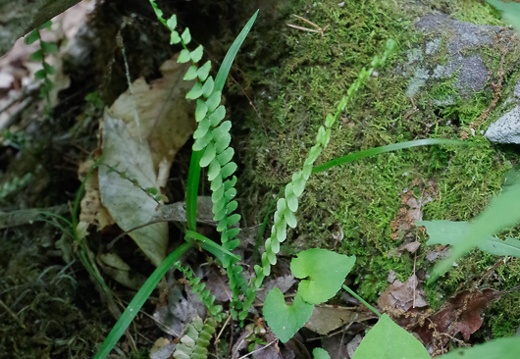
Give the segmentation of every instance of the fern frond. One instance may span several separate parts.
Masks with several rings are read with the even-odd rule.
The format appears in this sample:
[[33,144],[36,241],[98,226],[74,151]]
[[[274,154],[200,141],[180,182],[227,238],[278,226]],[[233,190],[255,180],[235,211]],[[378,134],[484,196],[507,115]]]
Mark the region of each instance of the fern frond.
[[217,322],[221,322],[225,314],[222,311],[222,306],[215,304],[215,296],[211,294],[209,290],[205,288],[205,284],[201,282],[199,277],[196,277],[190,267],[182,266],[180,262],[175,263],[175,267],[183,273],[188,281],[194,293],[198,294],[200,299],[207,309],[210,314],[214,317]]
[[[255,265],[254,269],[255,273],[251,280],[254,288],[260,288],[265,277],[269,275],[271,271],[271,267],[277,263],[277,254],[279,253],[281,243],[285,241],[287,237],[287,227],[295,228],[297,224],[297,219],[295,215],[298,208],[298,202],[305,188],[307,182],[311,174],[315,162],[321,153],[323,149],[327,146],[331,136],[331,128],[357,92],[366,82],[376,68],[384,64],[387,58],[393,51],[396,45],[394,40],[388,40],[384,54],[380,57],[377,56],[372,60],[370,69],[363,68],[354,82],[349,88],[346,96],[343,97],[338,105],[334,114],[327,114],[324,125],[320,126],[315,140],[315,144],[310,150],[301,170],[293,174],[291,181],[286,186],[284,192],[284,196],[278,200],[270,236],[265,243],[265,251],[262,255],[261,260],[261,265]],[[251,303],[246,303],[246,307],[252,304],[252,300]]]
[[215,332],[216,325],[217,323],[215,319],[210,317],[203,323],[202,319],[197,316],[193,320],[186,328],[184,334],[177,345],[173,354],[173,358],[178,359],[206,359],[208,355],[207,347],[209,346],[210,340]]

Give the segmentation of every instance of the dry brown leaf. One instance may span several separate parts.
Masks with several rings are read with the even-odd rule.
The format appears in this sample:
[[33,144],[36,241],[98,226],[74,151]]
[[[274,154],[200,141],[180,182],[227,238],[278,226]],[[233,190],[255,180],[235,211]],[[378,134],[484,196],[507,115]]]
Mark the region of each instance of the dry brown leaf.
[[429,325],[418,328],[416,331],[424,342],[430,342],[434,337],[441,340],[456,336],[458,333],[462,334],[465,341],[469,340],[470,336],[478,330],[482,324],[482,310],[494,300],[498,295],[497,291],[490,289],[474,291],[466,290],[458,293],[453,297],[449,301],[444,307],[429,317],[427,321]]
[[378,300],[378,305],[382,310],[392,312],[405,312],[413,308],[418,308],[427,306],[426,297],[424,291],[419,284],[417,277],[414,273],[404,284],[398,280],[395,280],[381,295]]
[[415,221],[422,221],[422,210],[424,205],[432,201],[437,195],[437,190],[435,185],[431,180],[425,185],[416,180],[412,182],[412,187],[417,187],[421,190],[421,194],[416,199],[416,191],[409,189],[403,191],[401,198],[401,207],[397,215],[391,223],[391,227],[392,231],[391,238],[395,240],[402,239],[409,239],[414,238]]
[[153,81],[149,85],[143,77],[139,78],[132,83],[132,89],[119,96],[110,109],[111,116],[123,120],[128,127],[129,132],[134,138],[147,143],[153,159],[154,169],[158,175],[161,165],[166,166],[162,171],[168,172],[175,155],[195,130],[195,122],[193,116],[193,105],[184,98],[184,94],[191,88],[193,84],[182,79],[187,69],[187,65],[179,64],[173,59],[165,62],[160,68],[163,77]]
[[311,317],[304,326],[306,328],[312,330],[312,331],[321,335],[326,335],[338,329],[350,324],[364,321],[375,318],[373,313],[360,312],[355,310],[355,308],[325,305],[320,305],[315,307]]

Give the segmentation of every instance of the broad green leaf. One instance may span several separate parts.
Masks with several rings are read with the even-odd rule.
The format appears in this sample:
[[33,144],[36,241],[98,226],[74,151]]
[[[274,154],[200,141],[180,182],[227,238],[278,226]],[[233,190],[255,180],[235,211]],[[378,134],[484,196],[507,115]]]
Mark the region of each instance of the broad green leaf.
[[[217,109],[221,102],[221,92],[219,91],[215,91],[209,95],[208,99],[206,102],[210,111],[213,111]],[[207,82],[211,80],[212,87],[213,85],[213,81],[212,77],[208,77],[208,78]],[[212,89],[213,91],[213,86]]]
[[34,75],[35,79],[40,80],[42,80],[46,78],[47,76],[47,72],[43,69],[39,69],[41,70],[36,71]]
[[504,20],[509,23],[514,27],[517,32],[520,32],[520,4],[513,2],[505,2],[497,0],[487,0],[487,3],[491,5],[501,12],[501,14]]
[[203,137],[207,134],[210,127],[210,123],[209,119],[206,118],[201,121],[200,121],[196,130],[193,134],[193,138],[196,140]]
[[43,50],[45,54],[54,54],[58,52],[58,46],[54,43],[43,41],[42,42],[41,40],[40,45]]
[[288,226],[294,229],[295,228],[296,228],[297,223],[297,219],[295,215],[291,210],[288,210],[284,212],[284,217],[286,222]]
[[235,188],[231,188],[227,190],[226,190],[224,195],[226,199],[226,201],[230,201],[234,198],[236,197],[237,192]]
[[492,200],[487,208],[471,222],[467,231],[462,240],[452,246],[453,247],[449,257],[443,260],[435,266],[432,272],[431,280],[435,280],[440,276],[444,275],[451,267],[453,263],[473,248],[479,246],[486,241],[486,239],[503,229],[510,227],[520,222],[520,207],[518,204],[520,197],[520,180],[503,188],[502,192]]
[[199,99],[197,101],[195,113],[195,118],[198,123],[200,121],[207,116],[208,108],[205,102]]
[[36,29],[32,31],[26,36],[25,41],[26,44],[31,44],[38,40],[39,38],[39,31]]
[[[456,245],[463,240],[465,235],[467,234],[471,224],[467,222],[455,222],[443,220],[437,221],[426,221],[416,222],[416,225],[425,227],[429,237],[427,245],[442,244]],[[492,255],[507,256],[512,256],[520,258],[520,240],[512,238],[506,238],[504,241],[494,236],[487,236],[482,243],[477,246],[479,249]]]
[[209,131],[201,138],[196,139],[192,147],[193,151],[199,151],[205,148],[208,144],[213,138],[213,135],[211,131]]
[[51,75],[56,73],[56,71],[54,67],[45,61],[42,62],[43,68],[48,74],[52,74]]
[[430,359],[430,356],[420,341],[418,341],[415,337],[393,322],[387,314],[384,314],[373,328],[369,330],[362,342],[354,353],[353,359]]
[[314,305],[307,303],[302,299],[301,295],[297,294],[292,304],[286,305],[283,293],[278,288],[274,288],[269,291],[264,302],[263,311],[264,318],[271,329],[280,340],[284,343],[290,340],[299,329],[301,329],[311,316],[314,309]]
[[228,147],[218,155],[218,160],[221,165],[225,165],[230,162],[233,158],[234,154],[234,150],[232,147]]
[[208,116],[209,120],[211,121],[211,125],[214,127],[215,127],[224,119],[226,114],[226,110],[224,106],[222,105],[221,105],[217,107],[215,111]]
[[322,348],[315,348],[312,353],[313,355],[313,359],[331,359],[331,358],[328,352]]
[[[211,162],[208,169],[208,179],[209,181],[213,181],[221,172],[221,168],[220,164],[216,158],[214,158]],[[224,186],[222,186],[222,190],[224,191]]]
[[231,136],[229,132],[225,132],[221,134],[219,133],[218,138],[216,135],[215,137],[217,152],[222,152],[227,148],[229,147],[231,140]]
[[293,187],[293,191],[297,197],[301,196],[305,188],[306,182],[302,172],[297,172],[292,175],[291,183],[292,181]]
[[172,45],[179,44],[181,41],[181,39],[177,31],[171,31],[170,38],[170,44]]
[[453,350],[446,354],[439,356],[438,359],[459,359],[463,358],[474,359],[517,359],[520,355],[520,337],[501,338],[496,339],[486,343],[474,346],[473,348],[457,349]]
[[290,265],[291,271],[296,278],[305,279],[300,282],[298,288],[298,292],[306,302],[317,304],[325,302],[337,293],[344,281],[346,276],[351,271],[357,257],[344,255],[320,248],[312,248],[301,252],[292,260]]
[[[175,14],[174,14],[166,21],[167,26],[170,30],[171,31],[175,29],[177,25],[177,19]],[[162,11],[161,12],[162,14]]]
[[29,56],[29,59],[32,61],[36,61],[38,62],[43,61],[44,57],[44,53],[42,49],[40,48]]
[[229,162],[224,166],[222,167],[221,174],[222,178],[227,178],[233,175],[237,169],[237,164],[233,162]]
[[238,207],[238,202],[235,200],[234,200],[230,202],[226,205],[226,210],[230,213],[234,212]]

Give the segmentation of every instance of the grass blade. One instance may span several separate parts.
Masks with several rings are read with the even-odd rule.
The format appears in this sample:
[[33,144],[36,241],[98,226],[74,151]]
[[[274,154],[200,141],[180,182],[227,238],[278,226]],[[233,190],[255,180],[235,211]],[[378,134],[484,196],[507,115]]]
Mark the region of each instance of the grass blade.
[[167,272],[180,257],[192,247],[191,243],[183,243],[170,254],[155,270],[150,276],[139,290],[116,323],[94,357],[94,359],[103,359],[107,357],[138,313],[157,285]]
[[247,36],[255,21],[259,11],[257,10],[249,20],[236,38],[231,46],[228,51],[220,67],[215,80],[215,86],[214,91],[222,91],[229,73],[230,69],[238,51],[243,42]]
[[332,167],[346,164],[360,159],[374,156],[383,153],[395,151],[410,148],[429,145],[466,145],[467,143],[458,140],[438,139],[419,139],[421,140],[416,140],[381,146],[351,153],[345,156],[334,159],[318,166],[314,167],[313,173],[317,173],[328,169]]

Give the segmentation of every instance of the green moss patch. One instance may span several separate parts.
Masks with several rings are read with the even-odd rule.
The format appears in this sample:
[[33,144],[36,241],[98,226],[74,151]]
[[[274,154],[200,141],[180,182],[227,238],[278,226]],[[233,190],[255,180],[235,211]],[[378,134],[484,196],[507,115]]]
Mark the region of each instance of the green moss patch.
[[[392,2],[368,0],[352,2],[301,2],[290,11],[315,23],[324,33],[310,32],[287,27],[285,23],[314,28],[287,14],[276,22],[275,30],[263,33],[262,44],[254,44],[257,55],[272,47],[271,56],[266,57],[267,64],[257,57],[252,65],[241,64],[248,83],[259,83],[259,96],[253,99],[256,112],[251,111],[245,122],[236,125],[249,133],[239,141],[246,144],[240,155],[244,164],[242,176],[248,183],[240,189],[248,216],[261,223],[272,199],[300,166],[314,140],[317,129],[345,92],[363,66],[368,66],[373,56],[382,52],[386,39],[394,38],[401,48],[359,94],[336,125],[331,142],[323,155],[323,162],[355,151],[392,143],[428,137],[457,139],[465,133],[469,134],[466,147],[428,147],[391,153],[332,169],[311,177],[299,211],[299,225],[283,248],[288,254],[313,246],[331,248],[358,258],[353,279],[359,292],[365,299],[374,302],[387,285],[386,279],[391,269],[404,281],[412,274],[415,260],[416,270],[428,270],[431,264],[425,260],[426,248],[422,245],[416,256],[405,253],[399,257],[390,255],[403,241],[391,239],[391,223],[399,211],[402,193],[417,183],[433,182],[439,195],[423,207],[423,219],[468,220],[478,214],[499,189],[505,173],[517,159],[516,155],[505,155],[482,136],[478,127],[473,133],[470,126],[489,105],[495,94],[489,87],[464,99],[452,88],[456,77],[427,84],[412,98],[405,96],[411,78],[404,76],[415,61],[413,50],[430,46],[439,46],[435,61],[445,61],[444,40],[432,43],[433,37],[412,30],[415,18],[432,10],[424,7],[408,8]],[[436,304],[466,285],[461,271],[469,269],[478,276],[490,266],[491,259],[484,260],[480,252],[469,256],[430,292]],[[478,23],[499,24],[489,7],[470,1],[438,1],[433,7],[437,10],[451,11],[455,19]],[[486,52],[484,63],[496,75],[500,61],[500,53]],[[515,266],[510,263],[503,266],[504,276],[511,277]],[[491,325],[496,335],[502,335],[497,318]],[[499,289],[506,288],[508,281],[491,281]],[[517,60],[506,56],[503,63],[506,68]],[[450,102],[443,105],[440,100],[448,98]]]

